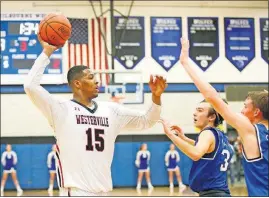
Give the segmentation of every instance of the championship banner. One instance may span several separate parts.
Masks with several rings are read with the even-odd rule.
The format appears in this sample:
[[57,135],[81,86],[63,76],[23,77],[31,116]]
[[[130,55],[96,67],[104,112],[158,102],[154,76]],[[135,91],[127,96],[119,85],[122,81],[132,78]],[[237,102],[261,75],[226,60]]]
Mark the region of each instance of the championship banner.
[[116,60],[117,60],[127,69],[132,69],[144,58],[145,54],[145,44],[144,21],[144,17],[136,17],[132,16],[127,19],[123,17],[115,17],[115,47],[116,55],[115,53]]
[[269,22],[268,18],[260,18],[260,33],[261,39],[260,37],[261,43],[261,55],[264,60],[268,63],[269,58],[268,49],[269,45],[268,30],[268,20]]
[[[42,51],[42,48],[37,38],[37,34],[40,22],[46,14],[42,13],[28,13],[25,12],[21,13],[1,13],[1,85],[23,84],[25,78],[35,61]],[[62,49],[58,49],[50,58],[50,63],[45,70],[44,75],[42,79],[42,83],[49,84],[58,84],[63,83],[62,72]]]
[[204,71],[206,71],[219,56],[219,37],[218,18],[206,17],[188,17],[188,33],[190,45],[190,52],[189,50],[190,58]]
[[181,48],[180,39],[182,36],[182,26],[181,17],[151,17],[151,52],[153,59],[167,71],[169,71],[176,63],[179,59]]
[[252,61],[255,56],[255,45],[254,22],[254,18],[224,18],[225,38],[225,53],[226,57],[240,72]]

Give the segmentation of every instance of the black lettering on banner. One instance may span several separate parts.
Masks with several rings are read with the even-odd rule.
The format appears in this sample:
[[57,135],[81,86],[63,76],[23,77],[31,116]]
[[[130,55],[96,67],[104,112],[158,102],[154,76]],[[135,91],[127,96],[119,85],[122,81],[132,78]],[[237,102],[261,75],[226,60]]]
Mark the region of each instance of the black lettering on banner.
[[116,16],[118,17],[115,17],[115,49],[116,53],[115,56],[116,60],[127,69],[132,69],[144,58],[145,54],[145,44],[144,21],[144,17],[129,17],[128,20],[126,18]]
[[210,17],[188,17],[188,30],[190,45],[190,58],[204,71],[206,71],[213,63],[219,56],[219,47],[218,24],[218,18]]

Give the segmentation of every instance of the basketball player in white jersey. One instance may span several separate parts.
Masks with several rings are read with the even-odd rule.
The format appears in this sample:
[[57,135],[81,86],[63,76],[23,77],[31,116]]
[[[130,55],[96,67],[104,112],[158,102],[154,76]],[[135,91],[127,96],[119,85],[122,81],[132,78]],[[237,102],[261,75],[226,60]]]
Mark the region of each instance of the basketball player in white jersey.
[[57,173],[61,196],[101,196],[108,195],[108,192],[112,190],[111,165],[113,156],[115,139],[122,129],[133,130],[143,130],[151,127],[160,119],[161,105],[161,95],[167,86],[166,81],[163,77],[159,76],[154,77],[151,75],[149,84],[152,94],[152,105],[144,112],[130,109],[114,102],[99,102],[92,100],[98,96],[98,84],[93,73],[85,66],[74,66],[68,72],[67,76],[69,85],[73,93],[73,100],[59,99],[47,92],[40,84],[43,72],[49,63],[49,57],[57,48],[41,40],[39,35],[39,40],[44,50],[36,60],[26,79],[24,86],[27,95],[36,106],[44,115],[53,129],[57,140],[57,150],[56,154],[58,162],[58,168]]

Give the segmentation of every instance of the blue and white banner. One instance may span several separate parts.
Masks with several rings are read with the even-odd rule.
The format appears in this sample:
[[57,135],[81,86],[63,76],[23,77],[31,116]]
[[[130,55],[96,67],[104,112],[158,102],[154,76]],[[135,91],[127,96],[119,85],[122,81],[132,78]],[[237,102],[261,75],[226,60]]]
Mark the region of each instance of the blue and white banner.
[[240,71],[241,71],[254,59],[255,55],[255,43],[254,22],[254,18],[224,18],[225,38],[225,54],[227,59]]
[[144,58],[145,54],[145,44],[144,21],[144,17],[136,17],[132,16],[127,19],[123,17],[115,17],[115,47],[116,55],[115,53],[116,60],[117,60],[127,69],[132,69]]
[[190,58],[204,71],[206,71],[219,56],[219,37],[218,18],[206,17],[188,17],[188,31],[190,46]]
[[175,64],[179,59],[181,47],[180,43],[180,39],[182,35],[182,26],[181,17],[151,17],[151,51],[153,59],[159,64],[167,71],[169,71]]
[[269,58],[268,49],[269,45],[268,30],[269,30],[268,27],[269,22],[268,18],[261,18],[260,21],[260,33],[261,39],[260,37],[261,43],[261,55],[264,60],[268,63],[269,62]]

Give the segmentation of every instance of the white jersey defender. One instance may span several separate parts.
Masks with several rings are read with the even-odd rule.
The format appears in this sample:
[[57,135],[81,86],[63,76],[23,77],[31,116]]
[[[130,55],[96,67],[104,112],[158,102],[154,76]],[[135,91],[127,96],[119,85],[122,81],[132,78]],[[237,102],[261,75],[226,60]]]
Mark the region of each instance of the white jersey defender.
[[68,188],[76,192],[80,190],[83,192],[88,192],[88,195],[92,195],[92,193],[100,194],[108,192],[112,190],[111,165],[113,156],[115,140],[121,129],[136,130],[140,130],[148,128],[152,126],[159,120],[161,111],[161,106],[152,103],[151,107],[145,112],[129,109],[119,104],[110,102],[93,102],[93,107],[89,108],[73,100],[61,100],[52,95],[48,92],[40,85],[40,81],[45,68],[49,64],[49,60],[46,54],[42,53],[37,59],[27,77],[24,87],[27,94],[33,103],[38,107],[48,120],[51,126],[54,130],[57,141],[58,175],[59,185],[66,192]]

